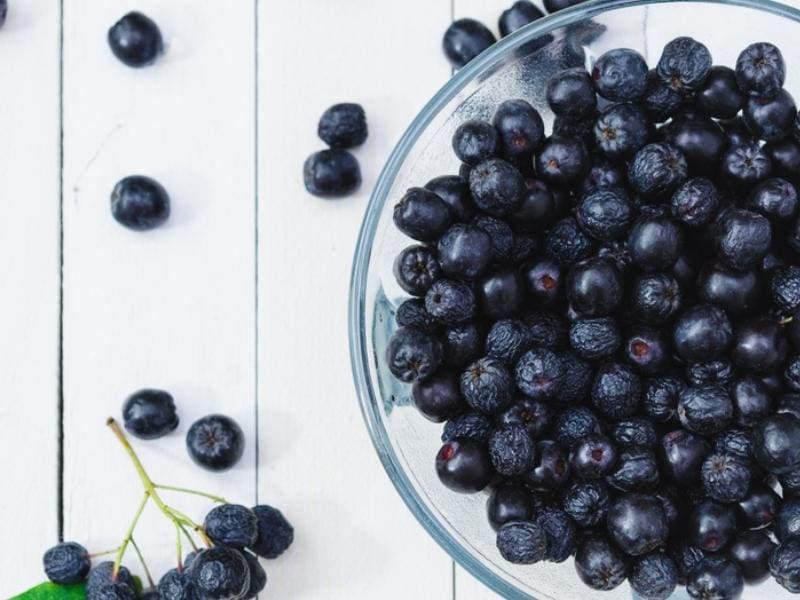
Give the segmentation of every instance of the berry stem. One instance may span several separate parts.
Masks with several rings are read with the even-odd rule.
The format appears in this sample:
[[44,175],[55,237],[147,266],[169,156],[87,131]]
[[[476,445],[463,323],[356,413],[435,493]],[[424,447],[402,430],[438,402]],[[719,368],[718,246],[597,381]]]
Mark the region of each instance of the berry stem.
[[790,316],[782,318],[779,322],[779,325],[787,325],[791,323],[795,317],[791,316]]
[[199,550],[194,540],[186,529],[183,524],[176,520],[175,519],[174,523],[180,530],[184,535],[191,545],[193,550],[195,551]]
[[132,536],[130,542],[136,553],[141,564],[144,572],[148,581],[150,589],[155,587],[155,583],[141,551],[138,545]]
[[[121,444],[131,460],[144,488],[146,499],[150,497],[162,513],[172,522],[182,522],[195,530],[207,546],[211,548],[213,544],[201,526],[182,513],[167,505],[160,497],[155,485],[145,469],[122,429],[113,417],[108,417],[106,423]],[[121,555],[125,552],[123,547],[117,561],[121,562]]]
[[133,533],[141,515],[149,499],[149,495],[145,493],[137,509],[133,519],[118,550],[112,571],[112,580],[115,580],[128,545],[132,539]]
[[177,565],[178,571],[181,572],[183,571],[183,561],[182,557],[183,555],[181,537],[181,531],[180,527],[178,523],[174,523],[176,535],[176,543]]
[[224,504],[229,503],[224,498],[200,491],[181,487],[161,484],[153,484],[156,489],[166,490],[203,497],[211,500],[217,503]]
[[89,556],[90,559],[94,559],[112,554],[116,554],[119,550],[119,546],[115,547],[115,548],[98,552],[90,553]]

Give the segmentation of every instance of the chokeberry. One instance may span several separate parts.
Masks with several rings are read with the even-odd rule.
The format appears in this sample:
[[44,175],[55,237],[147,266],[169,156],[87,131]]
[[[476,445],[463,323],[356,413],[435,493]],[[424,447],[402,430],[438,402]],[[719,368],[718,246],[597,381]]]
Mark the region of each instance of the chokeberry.
[[219,545],[200,551],[194,560],[190,572],[190,577],[199,594],[203,597],[211,599],[221,599],[243,597],[250,587],[250,570],[244,555],[239,550]]
[[170,214],[170,199],[165,189],[158,182],[151,178],[139,175],[134,175],[123,178],[115,185],[111,194],[111,211],[115,220],[122,225],[132,230],[139,231],[145,231],[153,229],[163,224],[168,218]]
[[439,240],[437,245],[438,257],[438,264],[446,275],[453,278],[472,280],[484,273],[491,261],[491,238],[484,230],[474,226],[463,224],[455,224],[448,229]]
[[241,505],[231,504],[221,504],[213,508],[206,516],[204,523],[204,530],[212,541],[217,544],[239,548],[251,546],[255,542],[257,534],[257,518],[254,512],[248,508]]
[[584,142],[578,138],[554,136],[545,140],[537,152],[535,158],[535,166],[537,174],[546,182],[555,186],[567,186],[577,182],[582,178],[589,166],[588,154]]
[[695,92],[695,107],[706,116],[718,119],[733,119],[745,105],[746,95],[739,89],[734,70],[724,66],[713,66],[710,71],[705,81]]
[[628,577],[629,565],[627,560],[619,550],[609,540],[602,536],[591,536],[581,542],[578,546],[575,557],[575,567],[579,577],[586,585],[596,590],[607,591],[616,588]]
[[703,558],[687,575],[687,592],[692,598],[705,599],[717,598],[734,600],[740,597],[743,589],[743,577],[735,563],[721,556],[714,555]]
[[620,363],[606,363],[597,369],[591,392],[591,402],[601,412],[610,418],[617,419],[627,418],[636,413],[640,403],[642,392],[641,381],[638,375],[628,366]]
[[758,306],[762,293],[762,281],[756,269],[746,270],[736,270],[720,265],[712,264],[704,267],[699,274],[697,284],[697,291],[700,298],[705,301],[718,306],[733,316],[739,316],[751,312]]
[[737,532],[736,513],[731,505],[723,504],[707,498],[692,510],[687,526],[687,531],[690,543],[707,552],[716,552],[724,548],[733,538]]
[[533,564],[544,559],[547,551],[547,541],[545,531],[537,524],[527,521],[514,521],[504,524],[497,532],[497,548],[505,560],[514,564]]
[[679,149],[673,145],[665,142],[656,142],[645,146],[638,151],[631,162],[628,169],[628,180],[633,189],[647,199],[657,199],[671,194],[686,180],[688,173],[688,165],[686,159]]
[[725,312],[718,307],[708,304],[698,304],[684,311],[677,319],[673,328],[673,345],[680,356],[685,360],[692,362],[701,362],[720,358],[728,349],[733,341],[733,328]]
[[188,452],[193,461],[200,466],[212,471],[222,471],[230,468],[240,460],[244,452],[245,441],[243,432],[237,423],[228,416],[213,414],[197,420],[192,424],[187,433],[186,442]]
[[458,222],[469,222],[475,214],[475,208],[469,190],[468,181],[463,177],[456,175],[444,175],[430,180],[425,186],[425,188],[437,194],[440,198],[449,208],[453,221]]
[[340,197],[352,194],[360,187],[362,179],[358,160],[347,150],[333,148],[313,153],[307,159],[304,164],[303,173],[305,186],[308,192],[319,197]]
[[429,314],[436,320],[445,325],[454,325],[471,320],[477,314],[477,301],[471,287],[462,282],[446,279],[439,279],[432,284],[425,297],[425,307]]
[[499,135],[499,142],[502,153],[508,157],[516,157],[529,156],[539,145],[544,137],[544,124],[539,112],[524,100],[516,99],[502,102],[498,107],[494,115],[492,122]]
[[462,493],[474,493],[482,490],[491,482],[495,475],[489,453],[485,445],[472,439],[462,437],[458,437],[445,442],[437,454],[435,463],[437,474],[444,485],[454,491]]
[[544,16],[544,13],[529,0],[517,0],[511,7],[503,11],[500,16],[498,22],[498,28],[502,37],[504,37],[526,25]]
[[462,373],[460,382],[462,395],[467,403],[475,410],[489,414],[493,414],[501,411],[511,404],[514,385],[513,378],[501,361],[487,357],[474,362]]
[[125,429],[134,436],[143,439],[153,439],[161,437],[173,431],[177,426],[179,422],[172,396],[166,391],[154,389],[142,389],[129,396],[123,404],[122,412]]
[[686,487],[691,486],[699,480],[701,466],[711,450],[710,446],[704,438],[682,429],[678,429],[667,433],[662,437],[660,445],[657,449],[659,453],[663,470],[668,479],[677,484]]
[[592,85],[592,80],[588,72],[582,68],[572,68],[558,72],[549,79],[546,90],[546,99],[553,113],[564,118],[575,120],[593,115],[597,104],[596,94]]
[[272,559],[276,558],[285,552],[293,542],[294,536],[294,530],[292,526],[279,509],[263,504],[252,507],[252,511],[257,517],[257,534],[255,542],[248,547],[262,558]]
[[506,523],[513,521],[529,521],[533,516],[533,505],[531,493],[523,487],[516,485],[504,483],[493,487],[486,503],[487,517],[492,528],[496,531]]
[[620,451],[616,465],[606,478],[610,486],[622,492],[647,491],[655,490],[660,482],[659,466],[655,454],[651,448],[636,445],[623,447]]
[[633,563],[629,579],[632,588],[640,596],[649,600],[665,600],[670,597],[677,586],[679,578],[677,564],[664,552],[654,552],[638,559]]
[[514,476],[519,475],[533,467],[535,456],[535,444],[525,428],[519,425],[506,425],[496,429],[490,436],[488,442],[489,451],[492,464],[498,473],[505,476]]
[[401,231],[415,240],[427,242],[435,241],[443,234],[450,224],[451,216],[450,210],[437,194],[424,188],[410,188],[394,208],[393,219],[395,226]]
[[783,413],[766,417],[757,423],[753,430],[753,455],[762,467],[771,473],[780,475],[792,472],[800,468],[800,445],[796,444],[800,437],[800,419],[791,414]]
[[797,114],[797,107],[793,98],[786,90],[780,90],[773,98],[750,97],[744,107],[743,116],[745,123],[750,131],[757,138],[769,142],[779,141],[789,136]]
[[583,319],[576,320],[571,323],[569,333],[571,347],[575,353],[583,358],[594,360],[609,358],[613,356],[622,344],[622,338],[616,321],[610,317]]
[[575,481],[566,491],[563,498],[563,509],[580,527],[592,527],[604,521],[608,512],[609,505],[611,501],[608,486],[601,480],[589,480],[585,481]]
[[492,215],[501,216],[511,214],[519,204],[525,191],[525,183],[521,173],[510,163],[501,159],[491,158],[477,164],[471,171],[469,177],[470,190],[477,206]]
[[638,493],[625,493],[612,502],[609,508],[607,518],[607,527],[610,535],[624,553],[633,556],[639,556],[649,553],[665,544],[669,534],[668,526],[661,501],[653,495]]
[[780,50],[775,46],[766,42],[759,42],[750,45],[742,51],[737,59],[735,72],[737,83],[742,90],[751,95],[759,97],[768,98],[774,97],[782,88],[785,78],[785,64]]
[[[426,246],[414,245],[408,247],[401,251],[394,261],[393,270],[396,281],[404,291],[415,296],[424,296],[433,283],[442,276],[442,270],[434,252]],[[488,235],[485,240],[488,251],[489,242]],[[479,234],[486,236],[483,232]]]
[[624,235],[632,221],[633,209],[627,194],[623,188],[615,187],[604,187],[591,190],[581,199],[576,211],[577,222],[586,233],[596,240],[607,242],[618,239]]
[[768,563],[770,573],[779,584],[792,593],[800,593],[800,539],[791,539],[781,543],[778,547],[774,549],[769,558]]
[[599,57],[592,68],[592,78],[596,91],[606,99],[615,102],[637,101],[645,92],[648,73],[647,65],[643,57],[635,50],[622,48],[608,51]]
[[442,42],[444,53],[454,68],[461,68],[490,46],[496,42],[496,38],[486,26],[476,20],[465,18],[454,21],[446,31]]
[[62,542],[47,550],[43,557],[44,571],[50,581],[60,585],[74,584],[83,581],[89,573],[91,565],[89,555],[83,546],[75,542]]
[[163,51],[163,42],[161,33],[155,22],[144,14],[134,11],[125,15],[110,28],[107,35],[108,42],[112,52],[121,62],[130,67],[142,67],[152,64]]
[[318,134],[321,139],[332,148],[349,149],[360,145],[366,140],[368,133],[366,118],[364,110],[361,105],[354,103],[338,103],[325,110],[320,119],[318,126]]
[[623,160],[631,157],[642,147],[646,144],[650,135],[650,124],[644,110],[635,104],[621,103],[611,105],[601,112],[594,125],[594,137],[598,148],[608,157],[615,160]]
[[462,162],[473,167],[479,163],[496,155],[499,147],[499,136],[496,128],[489,122],[476,119],[466,121],[459,125],[453,136],[452,143],[455,154]]

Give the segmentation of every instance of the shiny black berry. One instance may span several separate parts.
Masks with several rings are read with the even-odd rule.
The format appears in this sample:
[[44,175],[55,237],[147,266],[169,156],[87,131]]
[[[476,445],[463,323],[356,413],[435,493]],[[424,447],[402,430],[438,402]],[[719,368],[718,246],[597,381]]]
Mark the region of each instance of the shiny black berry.
[[243,432],[237,423],[229,417],[213,413],[194,422],[187,432],[186,443],[189,454],[193,461],[200,466],[212,471],[222,471],[230,468],[240,460],[244,452],[245,441]]
[[116,221],[127,228],[137,231],[145,231],[153,229],[163,224],[168,218],[170,214],[170,199],[165,189],[155,180],[145,176],[136,175],[123,178],[114,187],[111,194],[111,212]]
[[665,544],[669,534],[668,526],[661,501],[654,496],[640,493],[626,493],[612,502],[609,508],[607,519],[607,527],[611,538],[615,541],[622,551],[631,556],[639,556],[649,553]]
[[161,33],[157,25],[153,20],[141,13],[133,11],[125,15],[110,28],[107,35],[109,45],[114,55],[127,66],[134,67],[142,67],[152,64],[163,51],[163,42]]
[[496,42],[496,38],[486,26],[476,20],[465,18],[454,21],[445,32],[442,43],[443,51],[454,68],[461,68],[490,46]]
[[441,344],[435,336],[412,328],[399,328],[392,336],[387,346],[386,353],[386,358],[389,368],[393,375],[402,381],[410,383],[428,378],[435,373],[441,362]]
[[485,445],[472,439],[461,437],[457,437],[445,443],[437,454],[435,463],[437,474],[444,485],[454,491],[462,493],[474,493],[482,490],[492,481],[495,476],[488,450]]
[[772,44],[765,42],[759,42],[750,45],[741,52],[736,63],[736,79],[740,88],[747,93],[754,96],[766,98],[774,97],[782,88],[785,78],[785,64],[780,50]]
[[600,95],[613,102],[622,102],[639,100],[645,92],[648,73],[647,65],[643,57],[636,51],[622,48],[608,51],[599,57],[592,68],[592,78],[595,88]]
[[[442,276],[442,269],[433,251],[426,246],[415,245],[408,247],[401,251],[394,262],[393,271],[396,281],[403,290],[414,296],[424,296],[433,283]],[[487,252],[489,245],[489,240],[487,235],[485,239]]]
[[396,227],[405,234],[416,240],[428,242],[438,239],[450,225],[451,215],[449,208],[439,196],[433,192],[423,188],[410,188],[394,208],[393,215],[393,220]]
[[656,68],[658,74],[662,81],[685,94],[692,92],[701,86],[706,80],[711,72],[712,58],[707,46],[689,37],[678,37],[667,43],[663,50]]
[[340,103],[332,106],[325,111],[321,117],[318,126],[318,136],[331,147],[347,149],[361,145],[366,139],[368,134],[366,118],[363,108],[359,104],[351,103]]
[[358,161],[349,151],[341,149],[326,149],[310,155],[304,164],[303,173],[305,186],[308,192],[319,197],[342,197],[353,193],[360,187],[362,179]]

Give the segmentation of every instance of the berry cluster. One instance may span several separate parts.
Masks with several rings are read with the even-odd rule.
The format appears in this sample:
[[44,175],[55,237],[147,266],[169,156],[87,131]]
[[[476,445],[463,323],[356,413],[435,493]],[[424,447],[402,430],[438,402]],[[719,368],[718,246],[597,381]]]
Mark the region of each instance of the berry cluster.
[[628,579],[635,592],[646,599],[665,599],[682,583],[693,598],[738,598],[745,584],[771,575],[789,591],[800,592],[800,299],[800,221],[796,186],[800,180],[800,121],[793,98],[783,89],[785,66],[779,49],[768,43],[754,43],[741,52],[734,69],[714,65],[708,48],[685,36],[668,42],[654,70],[632,49],[614,49],[597,58],[591,70],[571,69],[553,75],[545,95],[556,122],[549,137],[540,114],[524,99],[501,102],[491,121],[469,120],[457,127],[451,145],[462,164],[460,175],[438,177],[406,193],[393,209],[396,228],[417,242],[401,251],[393,266],[397,283],[411,296],[396,309],[397,326],[385,352],[388,368],[399,381],[410,383],[414,406],[429,420],[446,423],[434,466],[442,482],[453,491],[472,493],[489,488],[488,515],[500,554],[511,563],[561,562],[574,555],[578,576],[590,587],[608,591]]
[[[496,37],[482,22],[469,18],[463,18],[454,21],[448,28],[443,36],[442,47],[445,55],[454,68],[461,68],[497,41]],[[545,16],[545,13],[529,0],[517,0],[510,8],[502,12],[498,20],[498,29],[501,37],[505,37],[515,31]],[[585,0],[544,0],[544,8],[549,14],[579,4]],[[552,40],[552,36],[545,36],[536,40],[525,48],[532,51],[545,45]]]
[[318,136],[328,145],[329,149],[313,153],[305,161],[303,171],[305,187],[309,193],[322,197],[339,197],[349,195],[358,189],[361,183],[361,173],[358,161],[348,149],[362,145],[368,136],[367,124],[364,109],[357,103],[340,103],[332,106],[323,113],[318,125]]
[[[54,584],[69,585],[85,582],[87,600],[131,600],[137,598],[155,600],[243,600],[253,598],[265,588],[267,576],[257,557],[273,559],[281,555],[293,542],[293,528],[279,510],[267,505],[256,506],[251,509],[203,492],[153,483],[122,431],[113,419],[109,419],[108,424],[132,460],[144,488],[143,498],[125,537],[119,547],[105,554],[116,554],[116,559],[91,565],[92,557],[82,545],[75,542],[62,542],[45,552],[43,562],[46,575]],[[177,566],[164,574],[156,584],[134,539],[134,531],[147,502],[152,502],[175,527]],[[198,495],[214,501],[218,504],[206,516],[202,524],[196,523],[160,498],[162,490]],[[122,562],[129,545],[134,549],[141,562],[150,588],[139,595],[137,582]],[[187,540],[193,549],[184,557],[181,539]],[[192,532],[201,539],[205,547],[198,547]],[[174,427],[171,423],[162,427]]]

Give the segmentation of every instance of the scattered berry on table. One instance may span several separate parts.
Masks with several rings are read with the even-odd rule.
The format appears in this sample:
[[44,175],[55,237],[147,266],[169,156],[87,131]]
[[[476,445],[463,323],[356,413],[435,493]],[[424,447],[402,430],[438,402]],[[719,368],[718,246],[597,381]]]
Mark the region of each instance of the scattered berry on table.
[[230,468],[238,462],[243,455],[245,442],[243,432],[237,423],[229,417],[217,414],[212,414],[195,421],[188,430],[186,438],[187,449],[192,460],[200,466],[212,471],[222,471]]
[[359,146],[366,140],[368,133],[366,118],[364,110],[358,103],[339,103],[328,108],[321,117],[318,126],[318,136],[331,148],[347,149]]
[[122,412],[125,429],[134,436],[143,439],[153,439],[161,437],[171,432],[178,426],[179,421],[172,396],[167,391],[147,388],[137,391],[126,399],[123,405]]
[[130,12],[117,21],[109,30],[107,37],[109,45],[114,55],[127,66],[134,67],[142,67],[152,64],[163,51],[162,35],[156,23],[144,14],[137,12]]
[[360,187],[361,181],[360,167],[356,158],[347,150],[333,148],[316,152],[310,155],[304,163],[303,171],[304,183],[308,192],[318,197],[342,197],[353,193]]
[[170,214],[170,199],[165,189],[156,181],[146,176],[135,175],[123,178],[114,187],[111,194],[111,212],[116,221],[127,228],[137,231],[145,231],[153,229],[163,224],[168,218]]

